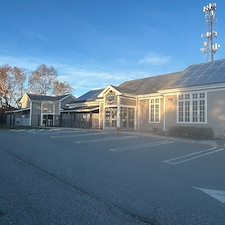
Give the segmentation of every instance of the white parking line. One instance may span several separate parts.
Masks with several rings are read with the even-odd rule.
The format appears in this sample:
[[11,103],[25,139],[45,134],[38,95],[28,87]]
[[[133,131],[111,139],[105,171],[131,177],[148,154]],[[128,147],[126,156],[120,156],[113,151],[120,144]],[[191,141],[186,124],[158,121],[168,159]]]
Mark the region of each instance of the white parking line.
[[109,149],[110,151],[117,152],[125,151],[134,150],[138,149],[145,148],[149,147],[154,146],[164,145],[174,143],[174,141],[170,141],[166,140],[164,141],[156,142],[144,144],[132,146],[123,147],[111,149]]
[[203,192],[209,195],[215,199],[221,202],[221,203],[225,203],[225,191],[210,189],[201,188],[195,187],[194,186],[192,187]]
[[43,129],[33,129],[28,131],[30,132],[28,133],[37,134],[41,134],[39,133],[45,130]]
[[[88,132],[85,130],[77,130],[73,131],[55,131],[52,133],[51,134],[51,135],[60,134],[68,134],[81,133]],[[37,133],[39,134],[46,135],[46,132],[41,132],[43,133]]]
[[14,129],[10,129],[10,131],[21,132],[26,130],[24,129],[19,129],[21,130]]
[[84,141],[77,141],[74,143],[80,144],[85,143],[100,142],[115,140],[121,140],[126,139],[137,138],[137,136],[125,136],[123,137],[114,137],[101,139],[97,139]]
[[174,165],[186,162],[192,160],[205,156],[211,154],[222,151],[225,149],[223,148],[219,149],[213,148],[208,149],[204,150],[189,154],[183,156],[177,157],[167,160],[163,161],[166,163],[172,164]]
[[56,131],[61,131],[61,129],[57,128],[53,128],[55,129],[49,129],[49,132]]
[[69,135],[65,135],[55,136],[51,136],[51,138],[60,138],[75,137],[89,136],[98,135],[104,135],[109,133],[105,133],[101,132],[102,133],[91,133],[85,134],[75,135],[77,134]]

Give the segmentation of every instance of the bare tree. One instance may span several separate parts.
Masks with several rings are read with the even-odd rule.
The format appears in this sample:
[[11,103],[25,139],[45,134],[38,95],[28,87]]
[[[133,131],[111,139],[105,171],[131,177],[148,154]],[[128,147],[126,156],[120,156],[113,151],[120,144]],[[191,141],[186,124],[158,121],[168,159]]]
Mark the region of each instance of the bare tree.
[[72,88],[67,81],[61,82],[57,80],[57,71],[52,66],[48,67],[43,64],[39,66],[38,65],[37,69],[30,73],[28,80],[27,79],[27,70],[22,68],[17,67],[13,67],[6,65],[0,66],[0,108],[4,109],[12,107],[19,107],[19,101],[25,92],[28,90],[33,93],[43,95],[52,94],[56,95],[61,95],[68,94],[72,92]]
[[12,74],[14,79],[12,80],[13,90],[14,88],[13,94],[13,98],[16,104],[18,105],[18,103],[21,98],[25,92],[26,90],[26,83],[27,73],[25,69],[16,67],[13,67],[12,70]]
[[6,107],[6,108],[11,106],[16,107],[19,99],[21,98],[25,90],[25,86],[26,74],[25,69],[20,68],[16,67],[12,67],[8,65],[5,65],[0,67],[0,106],[2,107]]
[[8,92],[7,84],[8,78],[8,72],[10,71],[10,67],[9,65],[5,65],[1,67],[0,68],[0,101],[1,107],[3,107],[8,106],[8,102],[7,98]]
[[72,86],[69,85],[69,83],[65,81],[66,82],[55,81],[53,90],[53,94],[57,96],[62,95],[70,94],[71,93],[73,89]]
[[47,66],[43,64],[39,66],[38,66],[36,70],[31,73],[28,80],[28,91],[36,94],[45,95],[49,94],[53,92],[53,87],[57,77],[57,71],[51,66],[52,67],[47,67]]

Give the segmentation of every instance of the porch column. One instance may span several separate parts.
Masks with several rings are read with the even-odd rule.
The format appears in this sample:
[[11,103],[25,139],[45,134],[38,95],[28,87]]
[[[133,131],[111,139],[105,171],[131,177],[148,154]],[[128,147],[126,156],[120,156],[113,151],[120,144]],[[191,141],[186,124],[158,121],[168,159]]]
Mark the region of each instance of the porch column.
[[32,126],[32,115],[33,111],[32,113],[33,109],[32,111],[33,104],[31,100],[30,104],[30,108],[29,121],[29,126]]
[[118,94],[117,99],[117,127],[115,127],[119,130],[121,128],[120,121],[121,112],[120,101],[120,97]]

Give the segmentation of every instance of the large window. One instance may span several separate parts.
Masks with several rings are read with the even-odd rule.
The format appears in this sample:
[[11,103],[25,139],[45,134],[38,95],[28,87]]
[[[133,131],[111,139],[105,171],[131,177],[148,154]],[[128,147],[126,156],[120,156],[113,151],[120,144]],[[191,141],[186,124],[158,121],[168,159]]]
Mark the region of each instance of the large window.
[[206,94],[204,93],[193,93],[191,94],[182,94],[178,95],[178,123],[206,123]]
[[159,123],[160,119],[160,99],[158,98],[152,98],[154,99],[150,99],[150,117],[149,119],[150,123]]

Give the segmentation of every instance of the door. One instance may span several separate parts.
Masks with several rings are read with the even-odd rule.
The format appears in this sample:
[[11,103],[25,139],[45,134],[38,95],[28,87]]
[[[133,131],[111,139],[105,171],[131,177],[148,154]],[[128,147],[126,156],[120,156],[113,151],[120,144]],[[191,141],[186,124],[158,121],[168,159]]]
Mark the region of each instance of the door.
[[122,107],[121,108],[121,118],[120,116],[121,122],[121,128],[126,129],[134,129],[134,108]]
[[53,125],[53,115],[51,114],[46,114],[42,116],[44,117],[43,118],[42,122],[43,126],[45,126],[52,127]]
[[109,128],[108,129],[112,128],[116,128],[117,124],[117,108],[115,107],[111,107],[113,108],[105,108],[105,128]]

